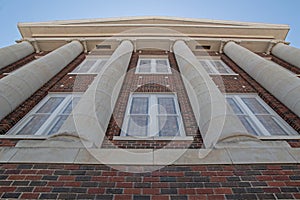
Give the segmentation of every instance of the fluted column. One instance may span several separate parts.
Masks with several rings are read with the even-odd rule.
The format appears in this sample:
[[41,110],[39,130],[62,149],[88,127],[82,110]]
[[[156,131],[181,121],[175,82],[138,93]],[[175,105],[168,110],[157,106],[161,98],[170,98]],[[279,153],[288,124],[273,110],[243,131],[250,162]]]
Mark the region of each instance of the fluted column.
[[33,53],[34,52],[34,48],[33,47],[29,42],[25,41],[9,46],[5,47],[0,49],[0,69],[13,63]]
[[91,143],[95,146],[99,147],[102,143],[107,128],[124,79],[129,63],[133,49],[133,44],[129,41],[123,41],[117,48],[97,76],[72,112],[72,114],[64,123],[59,131],[56,135],[68,133],[77,135],[81,138],[86,139],[82,141],[89,145]]
[[245,128],[226,102],[226,99],[216,86],[195,56],[186,44],[182,41],[177,41],[173,47],[177,62],[192,106],[203,140],[205,147],[210,148],[220,141],[228,139],[235,141],[253,139],[255,137],[247,132]]
[[0,80],[0,120],[4,118],[8,114],[12,111],[48,81],[80,54],[83,50],[82,46],[79,41],[74,41],[59,48],[43,57],[28,64],[19,69],[5,77]]
[[286,70],[282,67],[275,63],[267,60],[259,56],[245,48],[233,42],[229,42],[225,45],[224,50],[225,54],[229,57],[253,78],[278,99],[300,117],[300,79],[293,74]]
[[281,59],[299,68],[300,68],[300,49],[290,46],[287,45],[282,43],[278,43],[272,48],[271,53]]

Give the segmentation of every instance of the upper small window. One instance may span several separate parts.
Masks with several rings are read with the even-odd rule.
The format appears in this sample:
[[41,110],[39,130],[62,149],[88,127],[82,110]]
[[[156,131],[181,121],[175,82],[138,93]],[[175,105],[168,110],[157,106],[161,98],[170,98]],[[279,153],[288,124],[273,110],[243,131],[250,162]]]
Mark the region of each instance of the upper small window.
[[260,98],[256,95],[250,94],[241,94],[237,95],[226,95],[227,102],[230,105],[234,112],[239,118],[249,133],[259,136],[284,135],[297,135],[297,132],[291,127],[275,112]]
[[71,73],[80,74],[90,74],[99,73],[107,61],[109,59],[105,58],[86,58],[78,67],[74,69]]
[[127,106],[127,110],[125,116],[123,124],[121,136],[140,136],[144,137],[163,136],[185,136],[182,119],[177,100],[176,96],[173,94],[147,94],[135,94],[131,95]]
[[223,61],[219,60],[204,60],[203,59],[199,60],[200,63],[207,72],[207,73],[212,74],[235,74]]
[[136,69],[136,73],[141,74],[170,74],[171,72],[171,70],[169,62],[167,58],[155,58],[157,59],[151,58],[139,58],[138,63]]
[[57,132],[71,113],[73,109],[80,99],[80,96],[72,94],[48,94],[40,103],[33,108],[31,112],[30,112],[18,123],[10,130],[8,134],[21,135],[50,135]]

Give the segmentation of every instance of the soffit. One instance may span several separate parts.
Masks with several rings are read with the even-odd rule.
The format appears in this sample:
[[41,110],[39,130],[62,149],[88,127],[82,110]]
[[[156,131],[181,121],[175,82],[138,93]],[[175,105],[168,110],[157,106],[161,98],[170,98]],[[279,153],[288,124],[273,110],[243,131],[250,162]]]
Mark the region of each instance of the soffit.
[[200,37],[204,38],[208,37],[219,38],[230,38],[234,35],[234,38],[263,39],[284,40],[289,30],[289,26],[287,25],[276,24],[254,23],[218,20],[198,19],[167,17],[150,16],[148,17],[131,17],[113,18],[97,19],[75,20],[54,21],[46,22],[20,23],[18,25],[21,35],[25,38],[39,38],[62,37],[83,37],[87,38],[92,37],[110,37],[118,34],[121,36],[137,37],[142,36],[175,36],[179,37],[183,35],[190,37]]

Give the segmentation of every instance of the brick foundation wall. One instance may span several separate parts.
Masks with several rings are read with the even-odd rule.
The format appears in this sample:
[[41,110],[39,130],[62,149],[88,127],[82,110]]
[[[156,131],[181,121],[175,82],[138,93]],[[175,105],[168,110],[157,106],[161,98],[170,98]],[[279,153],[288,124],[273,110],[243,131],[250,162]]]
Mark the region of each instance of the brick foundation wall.
[[[149,148],[153,149],[162,148],[201,148],[202,144],[202,139],[186,92],[181,78],[174,54],[160,51],[142,51],[138,53],[133,53],[125,79],[111,119],[102,146],[104,148]],[[153,92],[157,93],[172,92],[176,92],[182,116],[183,122],[184,123],[187,136],[193,136],[195,140],[191,143],[190,141],[152,141],[146,140],[140,141],[113,140],[113,136],[119,136],[121,132],[121,127],[129,96],[131,92],[141,92],[146,93]],[[167,55],[172,69],[172,74],[154,75],[156,74],[135,74],[135,67],[136,67],[139,55]]]
[[[74,165],[52,164],[2,164],[0,167],[0,198],[42,199],[108,199],[115,200],[119,199],[150,200],[162,200],[166,199],[170,200],[184,200],[203,199],[207,200],[230,199],[300,199],[300,165],[204,165],[182,166],[166,166],[158,170],[142,173],[130,173],[114,169],[104,165]],[[131,166],[137,170],[149,170],[154,169],[150,166]],[[118,166],[118,169],[125,169],[129,166]]]

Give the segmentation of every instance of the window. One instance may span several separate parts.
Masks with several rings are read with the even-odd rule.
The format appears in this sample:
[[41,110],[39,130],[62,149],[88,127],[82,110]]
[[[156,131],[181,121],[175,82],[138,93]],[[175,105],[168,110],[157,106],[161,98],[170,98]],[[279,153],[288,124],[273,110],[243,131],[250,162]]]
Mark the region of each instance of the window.
[[154,59],[148,58],[139,58],[136,70],[136,73],[141,74],[170,74],[171,72],[171,70],[169,62],[167,58],[158,58]]
[[212,74],[235,74],[223,61],[219,60],[204,60],[203,59],[199,60],[200,63],[207,72],[207,73]]
[[57,132],[68,117],[72,111],[72,110],[78,102],[80,100],[80,96],[72,94],[48,94],[39,104],[34,107],[30,113],[29,113],[18,123],[9,131],[9,134],[24,135],[50,135]]
[[173,94],[132,94],[129,99],[125,116],[123,124],[121,136],[139,136],[143,137],[164,136],[185,136],[182,120],[176,96]]
[[249,133],[259,136],[284,135],[297,135],[297,132],[290,127],[280,116],[276,113],[261,99],[257,95],[249,94],[243,94],[239,95],[227,95],[226,98],[229,105],[230,105],[234,112],[239,118]]
[[86,58],[79,66],[72,71],[72,73],[78,74],[87,73],[99,73],[105,64],[108,60],[108,58]]

